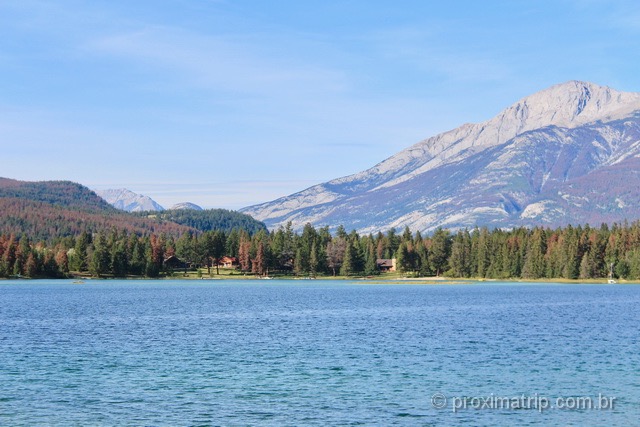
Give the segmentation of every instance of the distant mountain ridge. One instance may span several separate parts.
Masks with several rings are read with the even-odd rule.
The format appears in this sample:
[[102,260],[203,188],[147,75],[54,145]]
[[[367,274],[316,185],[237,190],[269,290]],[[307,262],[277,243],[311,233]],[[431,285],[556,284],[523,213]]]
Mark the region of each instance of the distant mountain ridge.
[[[125,188],[118,189],[96,190],[95,192],[107,202],[117,209],[129,212],[139,212],[162,211],[166,209],[151,198],[147,196],[139,194]],[[191,202],[183,202],[175,204],[168,210],[177,210],[181,209],[202,211],[203,208]]]
[[174,205],[169,209],[174,210],[192,210],[201,211],[204,209],[203,208],[193,203],[189,202],[182,202]]
[[640,159],[640,94],[623,92],[586,82],[570,81],[547,89],[522,99],[486,122],[466,125],[427,139],[406,149],[365,171],[317,185],[295,194],[240,210],[274,228],[291,221],[298,230],[308,221],[317,226],[343,224],[346,228],[366,232],[384,231],[392,227],[410,226],[413,230],[430,231],[439,226],[454,228],[481,226],[505,227],[612,221],[637,218],[640,214]]
[[97,194],[117,209],[129,212],[152,211],[163,211],[164,207],[159,204],[149,197],[135,193],[125,188],[118,189],[96,190],[96,194]]

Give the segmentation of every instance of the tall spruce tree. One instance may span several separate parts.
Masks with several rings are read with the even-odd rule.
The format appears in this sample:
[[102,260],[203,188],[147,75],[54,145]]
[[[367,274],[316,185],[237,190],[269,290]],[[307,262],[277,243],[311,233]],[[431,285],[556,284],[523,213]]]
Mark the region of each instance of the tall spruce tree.
[[376,249],[373,242],[373,238],[370,238],[367,247],[367,254],[365,264],[365,268],[364,273],[369,276],[379,273],[377,265]]
[[528,249],[525,258],[525,263],[523,269],[523,278],[536,279],[544,277],[546,269],[545,261],[546,245],[546,240],[544,230],[541,228],[535,228],[529,239]]
[[431,240],[430,257],[430,261],[436,273],[436,276],[440,276],[447,266],[449,260],[451,244],[450,235],[448,231],[441,228],[439,228],[435,231]]
[[410,245],[407,241],[403,241],[400,245],[396,253],[396,267],[399,272],[405,273],[413,270],[413,265],[412,258],[410,250]]
[[355,255],[355,251],[353,246],[351,242],[346,242],[344,254],[340,271],[341,276],[349,276],[353,274],[356,270],[355,269],[354,261]]
[[450,263],[449,261],[452,275],[456,277],[470,277],[472,268],[471,257],[471,239],[467,230],[461,230],[454,237],[451,250]]
[[110,271],[111,258],[106,237],[103,233],[99,233],[95,239],[93,251],[90,266],[90,271],[92,275],[99,277]]

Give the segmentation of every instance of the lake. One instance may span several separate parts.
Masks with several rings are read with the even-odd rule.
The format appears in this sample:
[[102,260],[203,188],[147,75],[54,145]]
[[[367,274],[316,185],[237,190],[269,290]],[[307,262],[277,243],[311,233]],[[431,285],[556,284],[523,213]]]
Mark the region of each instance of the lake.
[[65,281],[2,281],[0,290],[0,425],[23,426],[43,425],[240,426],[394,426],[471,425],[620,426],[637,425],[640,414],[640,286],[501,283],[479,283],[455,285],[370,284],[337,281],[143,281],[88,281],[84,285]]

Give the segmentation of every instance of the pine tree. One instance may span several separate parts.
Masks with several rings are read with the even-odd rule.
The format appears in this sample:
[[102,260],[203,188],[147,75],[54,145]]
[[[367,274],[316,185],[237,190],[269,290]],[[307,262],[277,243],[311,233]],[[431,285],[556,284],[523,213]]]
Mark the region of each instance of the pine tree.
[[304,227],[301,235],[299,241],[298,248],[300,251],[300,258],[301,266],[303,271],[308,272],[311,270],[310,265],[310,260],[311,256],[312,248],[318,237],[316,230],[311,226],[308,222]]
[[435,231],[431,240],[430,257],[430,261],[436,272],[436,276],[439,276],[444,270],[448,263],[450,252],[450,236],[448,231],[439,228]]
[[69,262],[67,252],[64,247],[60,247],[56,253],[55,260],[59,270],[62,274],[65,274],[69,272]]
[[377,260],[375,248],[373,241],[371,238],[368,244],[368,248],[364,271],[366,275],[371,276],[379,273],[377,264]]
[[37,264],[36,259],[33,253],[31,251],[27,257],[27,259],[25,263],[24,271],[26,276],[29,277],[36,277],[38,272],[38,268]]
[[[208,256],[212,259],[216,267],[216,274],[219,275],[219,263],[221,258],[225,255],[225,251],[226,237],[224,231],[215,231],[207,233],[211,235],[207,242],[208,246],[206,252]],[[263,233],[265,231],[260,231]]]
[[304,274],[305,271],[302,260],[302,253],[301,249],[297,249],[296,254],[294,261],[294,271],[295,275],[300,275]]
[[71,270],[80,272],[87,271],[88,267],[88,248],[91,241],[89,234],[83,231],[76,239],[76,244],[75,244],[72,258],[70,261],[70,268]]
[[384,259],[385,251],[387,250],[386,241],[383,234],[379,232],[376,238],[376,255],[377,259]]
[[346,242],[343,238],[337,237],[328,243],[326,251],[327,261],[327,265],[329,269],[331,269],[333,276],[336,276],[337,271],[341,268],[344,259],[346,247],[347,246]]
[[129,264],[126,251],[124,242],[117,242],[111,256],[111,270],[112,274],[116,277],[125,277],[129,269]]
[[206,232],[200,237],[199,242],[199,246],[198,250],[200,258],[207,269],[207,274],[211,277],[212,252],[213,242],[213,232]]
[[355,271],[354,262],[354,250],[353,246],[350,242],[346,242],[345,249],[341,267],[340,270],[340,274],[343,276],[348,276],[352,275]]
[[318,247],[314,241],[312,244],[309,263],[310,274],[315,277],[318,271],[319,265],[319,259]]
[[589,279],[593,278],[593,265],[588,252],[583,255],[580,265],[580,269],[579,278],[582,279]]
[[396,256],[396,267],[399,272],[405,273],[413,270],[411,255],[409,249],[410,244],[405,241],[403,241],[400,245],[397,251]]
[[191,232],[187,232],[182,234],[176,242],[176,256],[181,259],[187,263],[194,263],[197,259],[197,250],[195,246],[195,240],[194,236]]
[[237,257],[239,248],[240,236],[240,231],[237,229],[233,229],[227,236],[225,244],[225,252],[227,256],[233,257]]
[[626,256],[626,260],[629,267],[629,271],[626,279],[632,280],[636,280],[640,279],[640,249],[636,244],[633,249],[627,252]]
[[241,237],[239,245],[238,260],[242,271],[247,272],[251,270],[250,251],[251,247],[251,243],[248,239],[241,235]]
[[348,234],[347,234],[346,230],[343,225],[339,225],[337,229],[335,234],[337,238],[339,238],[345,240],[348,238]]
[[428,251],[424,242],[416,247],[416,254],[420,267],[419,274],[422,276],[428,276],[433,274],[430,263],[429,259],[429,255]]
[[146,261],[145,255],[146,253],[145,242],[137,239],[133,247],[132,252],[131,261],[129,267],[129,272],[134,275],[142,275],[145,273]]
[[546,241],[544,231],[540,228],[536,228],[530,236],[528,248],[525,258],[525,263],[523,269],[523,277],[531,279],[536,279],[544,277],[544,274],[546,270],[545,260],[546,246]]
[[154,253],[153,246],[157,244],[155,241],[155,236],[151,236],[150,238],[146,238],[144,246],[145,252],[145,261],[144,274],[148,277],[154,278],[159,276],[160,272],[160,266],[154,261],[155,257]]
[[110,254],[107,246],[107,242],[106,238],[103,233],[98,234],[94,243],[94,248],[91,260],[90,267],[90,271],[92,275],[99,277],[109,271],[110,263]]
[[491,250],[490,245],[490,239],[488,229],[484,226],[479,232],[477,247],[477,276],[482,278],[483,277],[487,277],[488,272],[491,261],[491,256],[494,255]]
[[581,261],[579,237],[580,232],[569,225],[564,232],[564,238],[562,247],[563,261],[563,266],[562,277],[569,279],[577,279],[579,275],[579,266]]
[[469,234],[467,230],[457,232],[453,240],[450,261],[451,273],[456,277],[469,277],[471,274],[471,242]]
[[266,263],[264,245],[260,240],[257,245],[256,252],[256,256],[254,260],[253,258],[252,265],[252,272],[257,274],[260,276],[264,275],[266,270]]
[[45,277],[56,278],[61,276],[61,271],[56,261],[56,257],[52,251],[46,251],[44,257],[42,265],[42,273]]
[[414,247],[418,247],[418,246],[423,244],[423,239],[421,234],[420,231],[417,231],[416,233],[413,241]]
[[18,246],[15,257],[14,269],[13,274],[17,276],[22,275],[27,275],[26,269],[26,265],[28,258],[32,251],[30,245],[29,240],[26,235],[22,235],[19,241]]
[[13,274],[14,269],[14,265],[16,261],[17,257],[17,245],[15,240],[15,236],[11,235],[6,242],[4,252],[2,258],[2,270],[4,271],[4,275],[7,276]]
[[401,241],[411,243],[413,240],[413,236],[409,227],[407,226],[406,226],[403,232],[402,239]]
[[352,249],[352,261],[351,259],[352,267],[352,273],[356,273],[360,274],[364,271],[365,267],[365,255],[362,247],[360,243],[359,237],[356,233],[352,233],[356,235],[351,238],[350,242]]
[[400,239],[396,233],[396,229],[392,227],[392,228],[388,230],[386,237],[387,243],[387,250],[385,254],[384,258],[392,258],[397,251],[400,245]]
[[155,235],[151,235],[150,240],[151,258],[150,260],[153,265],[152,271],[155,273],[159,274],[163,267],[165,256],[165,244],[166,240],[164,235],[157,236]]

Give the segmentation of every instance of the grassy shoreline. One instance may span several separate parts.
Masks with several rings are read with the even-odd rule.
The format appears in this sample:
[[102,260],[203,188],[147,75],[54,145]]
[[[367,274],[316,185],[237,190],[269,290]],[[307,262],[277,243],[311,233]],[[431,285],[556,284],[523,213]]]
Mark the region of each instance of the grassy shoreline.
[[[470,278],[434,276],[426,277],[409,277],[401,273],[385,273],[374,276],[329,276],[321,275],[313,277],[307,276],[283,275],[277,275],[266,277],[260,277],[253,274],[245,274],[232,270],[221,269],[218,275],[213,269],[210,274],[204,269],[199,271],[179,272],[174,272],[170,275],[165,275],[155,278],[139,276],[114,277],[110,275],[105,275],[101,277],[94,277],[87,273],[72,272],[66,279],[82,281],[87,280],[199,280],[215,281],[222,280],[228,281],[241,280],[262,280],[269,279],[291,281],[306,281],[313,280],[336,281],[354,281],[366,284],[393,284],[414,285],[461,284],[502,283],[540,283],[569,284],[607,284],[607,278],[593,279],[567,279],[563,278],[535,279],[510,278],[504,279]],[[53,278],[39,278],[15,277],[10,279],[5,278],[0,280],[6,280],[27,279],[32,280],[51,279]],[[640,284],[640,281],[631,281],[619,279],[617,284]]]

